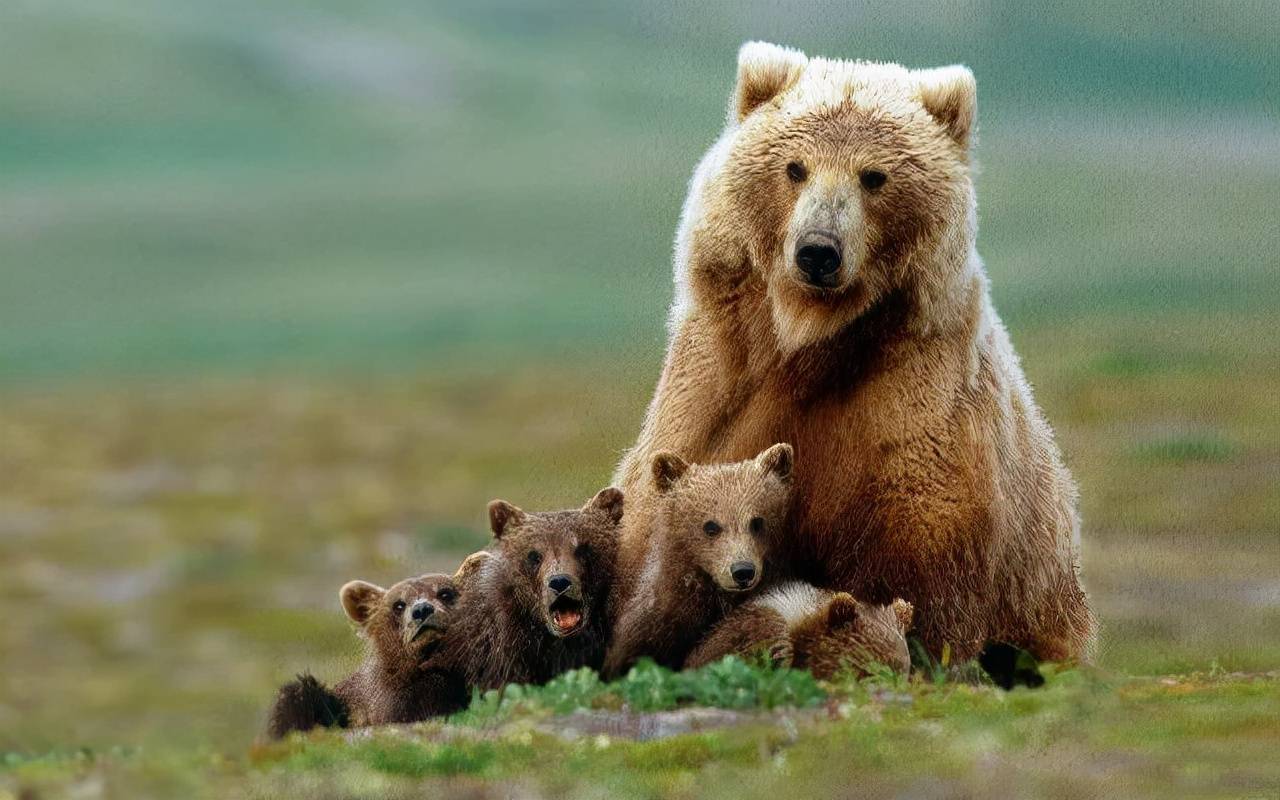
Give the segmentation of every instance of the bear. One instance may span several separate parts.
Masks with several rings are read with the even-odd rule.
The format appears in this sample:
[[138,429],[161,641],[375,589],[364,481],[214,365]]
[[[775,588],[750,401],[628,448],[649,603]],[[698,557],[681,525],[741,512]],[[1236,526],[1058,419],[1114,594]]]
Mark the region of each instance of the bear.
[[744,459],[770,442],[788,441],[802,453],[785,548],[796,577],[881,605],[901,597],[915,606],[915,633],[936,658],[948,642],[956,658],[972,658],[991,640],[1007,642],[1046,660],[1089,659],[1096,629],[1079,576],[1079,523],[1074,485],[994,306],[976,243],[976,206],[970,151],[976,121],[976,82],[962,65],[915,71],[893,64],[811,58],[795,50],[753,41],[741,47],[725,130],[696,168],[682,214],[675,247],[675,297],[669,316],[666,358],[637,440],[622,458],[613,480],[630,498],[621,547],[643,551],[662,500],[646,473],[655,453],[671,450],[700,463]]
[[888,605],[872,605],[858,601],[847,593],[820,589],[802,581],[791,581],[775,586],[732,610],[693,650],[686,661],[686,668],[700,668],[732,653],[748,659],[764,653],[775,665],[806,669],[819,679],[830,680],[843,671],[864,678],[873,664],[882,665],[899,674],[908,674],[911,665],[906,633],[910,630],[913,613],[911,604],[899,598]]
[[625,500],[622,492],[612,487],[601,490],[582,509],[547,512],[527,512],[503,500],[493,500],[488,509],[493,539],[487,550],[464,561],[465,591],[461,611],[466,620],[466,632],[456,657],[471,687],[482,690],[499,688],[509,683],[541,684],[565,671],[585,666],[601,668],[608,632],[606,612],[614,579],[617,540]]
[[469,697],[463,674],[448,657],[456,639],[459,593],[451,576],[431,573],[399,582],[387,589],[361,580],[350,581],[340,589],[341,605],[366,642],[366,655],[359,669],[330,690],[308,673],[281,687],[270,713],[267,731],[269,738],[279,739],[291,731],[303,731],[318,727],[355,727],[414,722],[464,709]]
[[641,657],[648,657],[661,666],[680,670],[689,652],[710,627],[767,580],[775,578],[776,565],[769,562],[777,540],[786,535],[783,526],[790,502],[793,449],[782,442],[766,449],[753,459],[729,464],[690,464],[674,453],[660,452],[652,459],[651,480],[662,502],[645,550],[631,551],[619,561],[620,586],[611,615],[612,634],[602,673],[608,679],[622,675]]

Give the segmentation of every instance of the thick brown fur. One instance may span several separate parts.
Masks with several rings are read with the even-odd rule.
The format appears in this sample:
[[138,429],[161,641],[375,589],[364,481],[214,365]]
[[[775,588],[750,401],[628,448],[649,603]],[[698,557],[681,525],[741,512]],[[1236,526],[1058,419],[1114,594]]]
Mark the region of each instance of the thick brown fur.
[[[963,67],[911,71],[895,65],[819,59],[764,43],[749,43],[740,51],[738,81],[725,131],[694,174],[677,240],[676,289],[666,361],[638,441],[624,458],[614,479],[630,498],[623,550],[644,551],[661,500],[647,475],[654,454],[667,449],[700,463],[739,460],[778,440],[792,442],[800,456],[788,541],[790,562],[811,580],[877,604],[903,597],[916,607],[916,632],[936,657],[948,642],[957,658],[973,657],[987,640],[1009,641],[1051,661],[1089,656],[1095,625],[1078,578],[1079,547],[1075,489],[989,297],[987,278],[975,248],[976,214],[969,154],[976,109],[974,77]],[[839,244],[840,267],[825,286],[805,279],[796,245],[817,230]]]
[[860,602],[847,593],[822,590],[801,582],[791,581],[774,587],[735,609],[703,639],[687,659],[686,667],[701,667],[732,653],[749,659],[763,654],[777,665],[807,669],[823,680],[844,672],[864,677],[873,665],[880,665],[904,675],[910,670],[910,657],[905,635],[912,625],[913,607],[901,598],[888,605],[874,605]]
[[673,453],[657,453],[651,464],[651,480],[660,500],[654,529],[646,548],[629,548],[619,567],[620,586],[611,612],[612,636],[603,672],[606,679],[622,675],[640,657],[650,657],[660,665],[678,669],[704,633],[764,582],[776,579],[776,566],[770,558],[782,536],[790,498],[793,451],[789,445],[778,443],[751,460],[729,464],[689,465]]
[[581,509],[550,512],[526,512],[499,499],[490,504],[490,517],[494,540],[483,556],[476,554],[468,558],[464,569],[465,589],[462,611],[467,621],[464,647],[459,650],[459,663],[466,672],[468,685],[481,689],[497,688],[509,683],[541,684],[567,670],[585,666],[601,668],[607,633],[606,611],[614,574],[619,525],[623,512],[623,495],[617,488],[603,489]]
[[461,671],[455,667],[452,651],[458,630],[456,614],[460,596],[450,575],[425,575],[394,584],[388,590],[362,581],[353,581],[343,586],[340,596],[344,610],[358,626],[366,645],[366,655],[358,670],[329,690],[307,674],[281,688],[269,717],[267,735],[277,739],[292,731],[321,726],[357,727],[418,721],[464,708],[468,695]]

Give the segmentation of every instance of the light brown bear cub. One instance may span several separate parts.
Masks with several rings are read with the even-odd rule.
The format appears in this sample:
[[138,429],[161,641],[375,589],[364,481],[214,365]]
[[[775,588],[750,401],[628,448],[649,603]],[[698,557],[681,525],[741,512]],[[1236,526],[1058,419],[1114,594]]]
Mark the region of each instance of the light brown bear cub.
[[650,657],[661,666],[681,669],[686,656],[708,629],[760,585],[766,574],[773,578],[768,561],[783,528],[790,501],[793,451],[789,444],[775,444],[751,460],[728,464],[690,465],[673,453],[661,452],[652,459],[652,482],[660,499],[658,513],[644,549],[631,551],[633,560],[622,563],[618,574],[623,584],[612,611],[613,629],[603,673],[608,679],[623,674],[641,657]]
[[467,703],[467,691],[461,671],[453,667],[451,630],[458,631],[455,618],[459,592],[450,575],[430,574],[396,583],[387,589],[362,581],[347,582],[340,591],[341,605],[350,619],[357,624],[368,648],[362,666],[330,691],[312,676],[305,674],[281,688],[269,716],[268,735],[277,739],[294,730],[306,730],[316,727],[356,727],[416,721],[462,709]]
[[732,653],[747,658],[764,653],[777,665],[808,669],[818,678],[829,679],[843,670],[864,677],[874,663],[906,675],[911,665],[905,634],[910,629],[913,612],[911,604],[899,598],[889,605],[867,605],[847,593],[824,590],[803,582],[789,580],[740,605],[707,635],[685,661],[688,668],[704,666]]

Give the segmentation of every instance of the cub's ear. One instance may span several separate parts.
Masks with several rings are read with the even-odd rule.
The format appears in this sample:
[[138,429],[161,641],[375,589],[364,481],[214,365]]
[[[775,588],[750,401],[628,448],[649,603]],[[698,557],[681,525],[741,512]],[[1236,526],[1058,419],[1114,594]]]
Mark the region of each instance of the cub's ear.
[[618,523],[623,516],[624,504],[624,493],[616,487],[608,487],[598,492],[584,507],[584,511],[594,509],[603,511],[614,524]]
[[829,628],[835,628],[851,624],[856,621],[859,615],[858,603],[853,596],[847,593],[841,592],[835,594],[828,603],[827,612],[827,622]]
[[758,107],[771,100],[791,86],[799,77],[807,63],[807,57],[800,51],[758,41],[751,41],[742,45],[738,53],[736,84],[729,114],[731,124],[740,122]]
[[762,471],[773,474],[781,480],[786,481],[790,479],[794,458],[794,451],[791,445],[784,443],[780,443],[772,446],[760,453],[756,458],[756,464]]
[[688,470],[688,464],[679,456],[668,451],[661,451],[653,456],[652,463],[652,474],[655,486],[659,493],[667,493],[674,485]]
[[526,515],[521,509],[503,500],[498,499],[489,503],[488,508],[491,530],[494,538],[499,539],[514,526],[518,526],[524,522]]
[[469,580],[476,575],[492,555],[486,551],[479,551],[470,555],[460,564],[453,577],[453,581],[460,589],[465,591]]
[[967,149],[976,117],[976,81],[971,71],[965,66],[953,65],[939,68],[913,71],[912,75],[917,83],[921,103],[925,109],[960,146]]
[[897,620],[900,631],[904,634],[910,630],[914,619],[914,608],[912,604],[904,599],[899,598],[892,601],[891,608],[894,613]]
[[375,612],[385,593],[382,587],[360,580],[356,580],[347,583],[340,589],[340,598],[344,611],[351,620],[363,626]]

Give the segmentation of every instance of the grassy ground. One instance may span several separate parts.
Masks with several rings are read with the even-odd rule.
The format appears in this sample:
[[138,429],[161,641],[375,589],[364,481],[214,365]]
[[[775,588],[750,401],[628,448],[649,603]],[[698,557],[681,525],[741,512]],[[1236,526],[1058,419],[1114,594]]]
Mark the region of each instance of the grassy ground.
[[[372,795],[429,790],[530,793],[777,794],[782,779],[819,794],[1170,794],[1273,795],[1280,629],[1280,340],[1274,317],[1280,298],[1280,134],[1274,126],[1277,6],[1247,2],[1146,12],[1082,2],[1028,13],[1019,3],[941,4],[926,15],[890,3],[861,16],[850,4],[634,4],[591,12],[531,1],[520,10],[398,2],[170,4],[54,0],[0,7],[0,601],[0,795],[273,794]],[[1082,491],[1085,581],[1104,627],[1097,671],[1056,673],[1045,691],[1010,693],[964,685],[838,686],[818,710],[774,711],[723,730],[642,743],[591,735],[560,742],[546,707],[402,733],[251,749],[273,688],[302,667],[333,677],[352,667],[358,648],[334,601],[338,585],[354,576],[383,582],[452,565],[484,541],[484,502],[499,495],[533,508],[578,504],[603,485],[634,434],[657,372],[669,286],[669,244],[689,170],[719,126],[737,41],[776,38],[822,52],[974,65],[981,89],[980,242],[1000,308]]]

